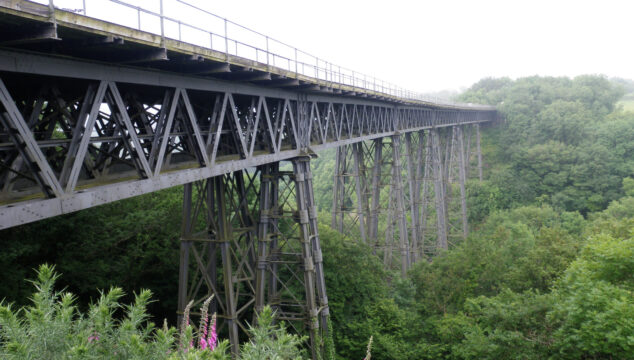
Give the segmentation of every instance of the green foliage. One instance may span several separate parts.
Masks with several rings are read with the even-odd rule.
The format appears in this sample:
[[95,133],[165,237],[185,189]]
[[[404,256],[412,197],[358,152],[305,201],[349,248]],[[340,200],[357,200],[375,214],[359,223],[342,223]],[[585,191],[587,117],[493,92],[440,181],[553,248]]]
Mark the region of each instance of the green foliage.
[[468,219],[470,224],[480,224],[486,217],[486,216],[495,211],[508,206],[508,202],[504,198],[502,191],[497,185],[487,180],[481,181],[468,181],[466,188],[468,208]]
[[484,148],[486,161],[491,162],[490,180],[511,200],[499,203],[504,207],[516,204],[526,204],[545,200],[558,208],[570,211],[579,211],[584,214],[604,209],[610,202],[621,196],[620,180],[633,173],[634,115],[627,113],[614,112],[616,103],[623,94],[622,88],[599,76],[580,76],[575,78],[529,77],[512,81],[508,79],[485,79],[475,85],[462,95],[461,101],[495,103],[505,119],[494,132],[496,137],[496,147]]
[[59,277],[53,266],[41,265],[37,271],[37,278],[32,282],[36,290],[31,299],[31,305],[15,310],[12,305],[0,304],[0,355],[6,359],[182,359],[229,359],[225,352],[227,344],[220,346],[214,351],[191,349],[183,350],[176,347],[176,329],[165,326],[161,329],[155,328],[154,324],[148,321],[147,306],[150,302],[151,294],[150,290],[143,290],[136,294],[132,304],[122,305],[119,301],[124,294],[120,288],[112,288],[107,292],[103,292],[97,302],[90,305],[89,310],[84,314],[77,309],[74,294],[54,290],[55,282]]
[[558,212],[547,206],[541,207],[524,207],[508,211],[495,212],[482,224],[478,232],[453,249],[437,257],[430,263],[420,262],[411,273],[416,289],[415,298],[421,312],[428,315],[450,313],[461,310],[466,299],[480,295],[492,296],[506,288],[521,291],[532,289],[547,291],[560,273],[564,271],[578,253],[579,245],[577,237],[583,231],[584,221],[578,213]]
[[[20,305],[26,305],[32,288],[22,280],[30,276],[31,269],[47,262],[56,264],[59,271],[66,275],[58,281],[60,285],[77,295],[80,304],[87,304],[90,299],[99,295],[95,289],[106,289],[120,285],[127,295],[142,287],[151,289],[159,301],[148,304],[148,310],[159,318],[168,318],[173,324],[175,320],[176,295],[178,281],[179,239],[182,207],[182,189],[174,188],[129,199],[34,223],[0,231],[3,247],[0,263],[0,269],[5,269],[3,279],[0,283],[0,296]],[[125,301],[132,301],[131,296],[126,296]]]
[[629,177],[624,179],[623,180],[623,190],[626,196],[634,196],[634,179]]
[[366,341],[370,335],[363,328],[358,326],[359,322],[367,320],[369,309],[375,302],[388,296],[389,289],[385,281],[388,275],[381,263],[368,246],[351,241],[321,222],[319,227],[322,250],[324,257],[325,278],[328,290],[329,305],[333,330],[333,338],[338,356],[343,359],[356,358],[362,358]]
[[578,259],[572,264],[563,277],[555,294],[557,300],[549,317],[552,322],[557,323],[558,327],[553,335],[554,340],[553,347],[558,350],[556,357],[564,359],[593,358],[630,358],[634,352],[634,268],[634,238],[619,239],[603,234],[591,238]]
[[519,294],[506,289],[496,296],[488,298],[482,296],[468,300],[465,304],[463,312],[447,315],[438,321],[438,329],[442,341],[450,345],[453,356],[460,359],[545,359],[549,353],[550,329],[546,316],[553,304],[553,296],[536,293],[531,291]]
[[[552,208],[525,208],[505,214],[492,215],[482,228],[482,233],[491,232],[491,227],[502,220],[503,228],[509,228],[508,220],[530,222],[530,229],[539,229],[536,239],[546,234],[545,240],[534,242],[532,253],[501,270],[510,273],[504,285],[512,288],[512,284],[533,282],[530,289],[503,289],[494,295],[482,296],[482,291],[475,291],[475,295],[435,321],[439,341],[447,346],[448,359],[563,359],[600,358],[629,359],[634,352],[634,293],[634,239],[631,231],[634,218],[634,198],[627,197],[611,204],[607,210],[595,215],[587,228],[581,227],[573,214],[563,213],[553,220]],[[579,253],[569,241],[559,242],[548,238],[560,238],[563,228],[570,238],[579,238],[587,234],[593,234]],[[540,282],[533,279],[542,277],[545,270],[550,286],[539,286]],[[500,244],[517,241],[520,232]],[[534,280],[514,276],[524,272]],[[539,261],[547,263],[550,267],[539,266]],[[541,271],[535,273],[534,263]],[[577,252],[577,260],[570,262]]]
[[272,309],[266,305],[258,315],[257,320],[257,326],[249,326],[249,333],[250,340],[242,345],[241,350],[241,358],[257,360],[262,359],[272,359],[287,360],[302,359],[302,351],[301,343],[307,339],[287,333],[283,324],[276,325],[273,323],[274,315]]

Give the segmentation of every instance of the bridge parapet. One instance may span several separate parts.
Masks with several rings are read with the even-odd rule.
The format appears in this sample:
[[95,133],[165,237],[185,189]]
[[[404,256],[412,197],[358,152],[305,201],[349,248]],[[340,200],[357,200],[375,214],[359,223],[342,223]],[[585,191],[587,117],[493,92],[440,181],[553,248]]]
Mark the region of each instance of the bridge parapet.
[[[414,92],[374,77],[334,64],[309,53],[212,13],[182,0],[165,0],[137,6],[119,0],[70,2],[61,0],[53,1],[0,0],[0,22],[11,23],[0,42],[21,47],[42,49],[41,42],[55,42],[55,53],[110,62],[141,65],[167,70],[232,80],[250,81],[271,86],[282,86],[293,89],[350,96],[369,97],[390,101],[453,108],[486,110],[492,107],[482,105],[458,103]],[[76,8],[64,8],[70,4]]]

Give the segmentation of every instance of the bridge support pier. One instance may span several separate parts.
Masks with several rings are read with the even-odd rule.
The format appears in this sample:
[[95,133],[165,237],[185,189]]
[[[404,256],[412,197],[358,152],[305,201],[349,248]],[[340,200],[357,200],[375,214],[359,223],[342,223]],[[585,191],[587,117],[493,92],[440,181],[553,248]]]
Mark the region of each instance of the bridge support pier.
[[422,171],[422,142],[424,138],[424,131],[419,131],[413,142],[412,133],[405,133],[405,139],[406,151],[405,153],[407,164],[409,199],[411,222],[410,260],[411,264],[416,263],[419,259],[420,254],[419,243],[421,238],[420,199],[420,195]]
[[[479,181],[483,181],[482,164],[481,142],[480,128],[480,124],[474,124],[473,127],[475,128],[476,144],[476,154],[475,154],[477,161],[477,168]],[[470,153],[468,153],[468,159],[470,159]]]
[[[232,355],[238,356],[240,339],[245,340],[244,333],[255,317],[255,313],[268,304],[275,310],[277,320],[285,320],[297,333],[308,333],[312,358],[316,359],[321,349],[319,338],[327,333],[328,305],[325,285],[322,254],[317,226],[317,213],[315,209],[309,156],[292,159],[293,171],[279,171],[279,163],[264,164],[254,172],[244,170],[184,185],[183,218],[178,303],[180,317],[188,303],[192,304],[192,314],[197,314],[196,309],[213,293],[212,311],[218,311],[219,331],[230,339]],[[290,289],[304,289],[298,293]]]
[[447,237],[446,212],[444,173],[441,156],[441,147],[439,134],[437,129],[432,129],[430,132],[432,146],[431,147],[431,157],[434,182],[435,206],[437,221],[436,220],[437,234],[436,245],[437,249],[448,249]]
[[[440,127],[390,136],[387,141],[383,138],[374,139],[369,145],[362,142],[337,148],[333,193],[332,227],[344,234],[359,239],[374,246],[376,254],[381,256],[387,269],[400,262],[401,273],[405,274],[411,265],[423,257],[433,255],[440,249],[448,249],[454,238],[466,239],[468,232],[466,185],[471,157],[471,127],[458,125],[449,127]],[[474,153],[481,173],[481,155],[479,151],[479,128],[475,125],[476,147]],[[381,189],[389,184],[388,198],[381,199]],[[405,167],[406,179],[402,177],[403,163]],[[379,214],[384,214],[384,222],[380,220]],[[379,236],[379,224],[384,234]],[[465,131],[467,138],[465,147]],[[374,162],[367,163],[370,158]]]
[[401,159],[401,139],[400,135],[395,135],[391,137],[392,155],[392,169],[393,173],[391,185],[391,196],[393,196],[393,203],[394,207],[389,207],[392,212],[392,217],[398,225],[400,258],[401,268],[401,275],[405,276],[411,264],[409,257],[410,253],[407,220],[405,211]]

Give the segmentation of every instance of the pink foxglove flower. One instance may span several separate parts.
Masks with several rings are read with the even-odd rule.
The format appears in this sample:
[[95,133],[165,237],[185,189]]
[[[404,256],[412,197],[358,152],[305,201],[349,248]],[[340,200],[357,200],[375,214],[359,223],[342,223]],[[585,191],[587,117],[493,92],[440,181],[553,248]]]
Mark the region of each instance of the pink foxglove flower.
[[217,344],[216,322],[216,314],[214,314],[212,318],[210,328],[210,332],[209,336],[207,340],[210,351],[214,350]]
[[[183,318],[181,325],[180,337],[181,341],[180,345],[184,352],[188,352],[188,348],[186,348],[184,343],[183,341],[185,337],[185,333],[187,328],[188,328],[190,320],[189,318],[190,314],[190,309],[193,304],[193,301],[190,301],[184,309]],[[193,339],[189,344],[189,348],[193,348]]]
[[215,295],[211,295],[210,297],[206,299],[201,308],[201,316],[199,330],[200,331],[199,336],[199,346],[201,350],[205,350],[208,346],[208,337],[207,339],[209,320],[208,311],[209,305],[214,296]]
[[88,342],[90,343],[97,342],[99,339],[99,337],[97,333],[96,332],[92,334],[94,335],[88,337]]

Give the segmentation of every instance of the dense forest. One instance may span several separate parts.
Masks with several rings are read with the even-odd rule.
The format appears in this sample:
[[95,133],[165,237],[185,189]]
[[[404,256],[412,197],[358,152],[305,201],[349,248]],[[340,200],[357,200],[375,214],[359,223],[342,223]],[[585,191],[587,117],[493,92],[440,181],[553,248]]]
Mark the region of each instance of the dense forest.
[[[467,182],[470,237],[430,260],[420,262],[404,277],[385,269],[369,247],[330,229],[328,213],[331,206],[334,152],[323,152],[313,163],[315,198],[320,211],[320,229],[336,359],[362,359],[369,337],[373,337],[372,358],[385,359],[634,359],[634,128],[634,114],[616,103],[633,89],[631,81],[593,76],[580,76],[573,79],[546,77],[483,79],[457,97],[459,101],[497,105],[501,115],[501,123],[483,129],[484,180]],[[4,280],[0,284],[0,297],[19,306],[32,302],[33,285],[25,280],[34,276],[33,269],[44,263],[54,264],[61,274],[55,287],[77,294],[79,308],[89,309],[88,304],[101,296],[98,289],[121,287],[121,301],[135,302],[140,288],[151,289],[154,301],[145,304],[153,321],[175,323],[182,189],[176,188],[2,231],[0,265]]]

